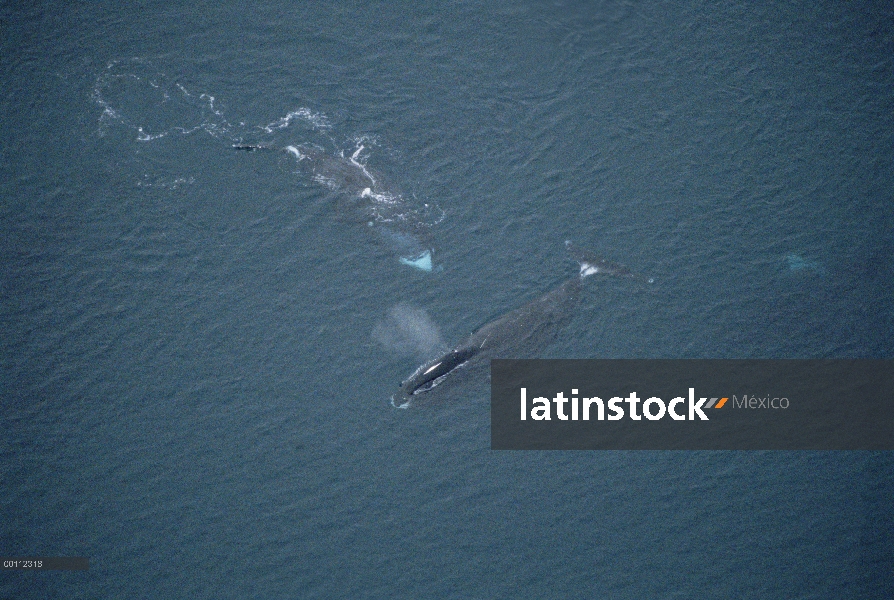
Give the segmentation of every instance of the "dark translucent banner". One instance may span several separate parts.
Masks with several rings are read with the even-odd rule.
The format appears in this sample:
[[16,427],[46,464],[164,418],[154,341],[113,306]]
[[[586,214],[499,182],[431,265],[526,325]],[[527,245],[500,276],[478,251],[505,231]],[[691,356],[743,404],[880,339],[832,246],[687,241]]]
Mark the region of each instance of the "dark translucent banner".
[[894,450],[894,360],[492,360],[491,365],[491,449],[720,450]]

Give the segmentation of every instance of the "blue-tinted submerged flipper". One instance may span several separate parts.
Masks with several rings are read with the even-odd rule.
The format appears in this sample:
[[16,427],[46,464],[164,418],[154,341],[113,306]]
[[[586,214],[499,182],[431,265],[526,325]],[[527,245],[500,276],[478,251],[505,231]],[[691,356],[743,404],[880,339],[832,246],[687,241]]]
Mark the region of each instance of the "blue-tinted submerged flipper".
[[432,251],[424,245],[415,235],[408,233],[395,230],[389,227],[379,227],[378,229],[381,235],[386,239],[396,252],[399,258],[399,263],[430,273],[433,269]]
[[428,272],[433,270],[431,251],[426,249],[423,253],[415,257],[410,258],[406,257],[400,257],[399,261],[403,264]]

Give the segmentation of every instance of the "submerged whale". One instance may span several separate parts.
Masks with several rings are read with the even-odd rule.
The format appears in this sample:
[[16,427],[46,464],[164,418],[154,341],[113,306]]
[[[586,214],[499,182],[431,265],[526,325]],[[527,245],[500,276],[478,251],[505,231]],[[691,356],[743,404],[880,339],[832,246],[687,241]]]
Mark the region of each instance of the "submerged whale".
[[[428,231],[431,225],[425,221],[420,211],[407,206],[399,194],[389,190],[384,184],[357,159],[365,147],[360,145],[350,157],[331,154],[310,146],[289,146],[281,149],[296,159],[300,169],[315,182],[330,190],[337,197],[339,208],[356,220],[365,223],[378,237],[389,245],[397,255],[400,263],[427,272],[433,271],[432,252]],[[250,152],[262,150],[281,150],[273,146],[262,144],[237,143],[231,146],[234,150]]]
[[[316,182],[332,191],[339,199],[341,208],[358,220],[362,221],[395,251],[401,263],[420,270],[429,272],[433,270],[431,245],[427,243],[429,225],[421,218],[419,212],[408,207],[399,194],[391,191],[383,185],[378,176],[369,171],[357,158],[364,148],[361,144],[351,157],[330,154],[312,147],[290,146],[283,149],[297,159],[300,168]],[[233,148],[251,150],[264,148],[251,146]]]
[[569,323],[579,302],[583,279],[596,274],[601,274],[634,279],[649,283],[655,280],[632,272],[623,266],[589,254],[566,242],[566,247],[580,266],[580,273],[552,290],[520,307],[503,315],[474,331],[454,348],[441,356],[420,366],[416,371],[400,384],[399,390],[391,399],[392,405],[398,408],[407,408],[423,395],[462,373],[477,370],[488,365],[491,358],[535,358],[558,334],[561,329]]

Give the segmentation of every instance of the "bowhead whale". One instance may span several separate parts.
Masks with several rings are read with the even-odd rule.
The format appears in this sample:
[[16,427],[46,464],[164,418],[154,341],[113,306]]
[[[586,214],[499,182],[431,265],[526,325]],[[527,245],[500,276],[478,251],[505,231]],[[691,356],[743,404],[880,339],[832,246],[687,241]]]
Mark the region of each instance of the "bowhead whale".
[[431,248],[426,242],[428,226],[402,200],[400,195],[389,190],[383,186],[379,176],[374,174],[358,161],[358,156],[365,147],[359,146],[352,156],[346,158],[342,156],[329,154],[312,147],[298,147],[289,145],[284,149],[297,159],[300,168],[311,175],[312,180],[328,188],[341,197],[343,206],[358,219],[364,221],[369,227],[374,232],[393,249],[400,263],[430,273],[433,269]]
[[[350,157],[328,153],[315,147],[290,145],[281,149],[297,160],[300,171],[304,172],[312,181],[328,189],[336,196],[340,208],[354,219],[363,223],[394,251],[400,263],[427,272],[433,271],[432,249],[428,241],[428,231],[430,226],[421,219],[418,214],[404,203],[400,195],[384,186],[380,177],[369,170],[357,159],[364,148],[360,145]],[[232,144],[234,150],[252,152],[260,150],[278,150],[274,147],[262,144]]]
[[429,393],[441,384],[463,373],[475,371],[487,366],[491,358],[535,358],[570,321],[579,302],[583,280],[595,274],[629,278],[651,283],[653,279],[640,276],[621,265],[589,254],[566,242],[566,246],[580,266],[579,274],[532,301],[497,318],[473,332],[454,348],[441,356],[420,366],[416,371],[400,384],[398,392],[391,398],[392,405],[398,408],[407,408],[423,395]]

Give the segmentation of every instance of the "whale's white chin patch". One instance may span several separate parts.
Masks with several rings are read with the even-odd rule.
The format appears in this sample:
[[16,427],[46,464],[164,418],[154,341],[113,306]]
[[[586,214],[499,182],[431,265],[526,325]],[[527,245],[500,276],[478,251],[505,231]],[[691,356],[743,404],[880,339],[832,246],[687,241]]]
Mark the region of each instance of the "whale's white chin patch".
[[401,263],[427,272],[432,272],[432,259],[430,250],[427,250],[415,258],[406,258],[402,257],[399,259]]

